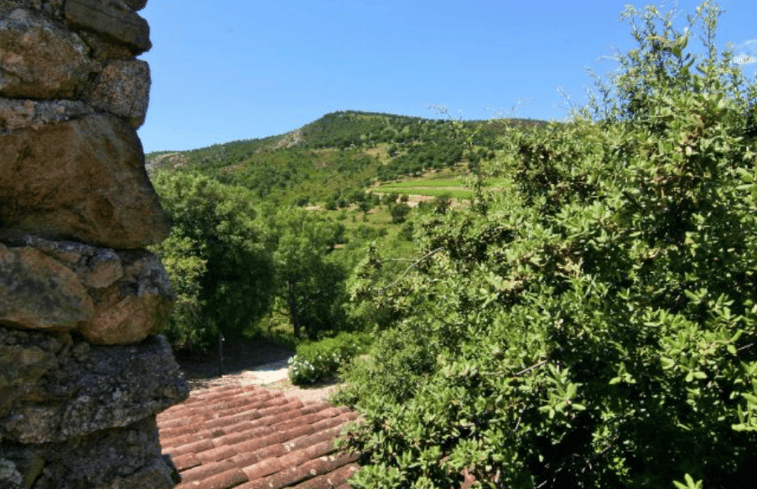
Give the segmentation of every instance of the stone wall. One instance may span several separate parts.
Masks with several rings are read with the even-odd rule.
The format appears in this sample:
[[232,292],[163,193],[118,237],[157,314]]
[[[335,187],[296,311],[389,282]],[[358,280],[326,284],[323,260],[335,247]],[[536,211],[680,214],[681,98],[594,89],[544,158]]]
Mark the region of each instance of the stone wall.
[[144,155],[136,130],[144,121],[148,103],[150,79],[149,66],[135,57],[151,48],[148,24],[137,14],[147,0],[0,0],[0,488],[171,488],[177,481],[172,462],[161,454],[154,415],[187,397],[188,388],[165,340],[155,334],[172,307],[173,297],[168,278],[159,259],[144,248],[166,238],[169,228],[144,167]]

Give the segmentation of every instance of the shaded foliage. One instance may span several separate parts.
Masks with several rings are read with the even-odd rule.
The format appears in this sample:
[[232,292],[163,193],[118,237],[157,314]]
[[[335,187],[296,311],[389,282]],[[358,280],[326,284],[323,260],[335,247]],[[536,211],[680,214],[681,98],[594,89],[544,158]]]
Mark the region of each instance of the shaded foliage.
[[338,263],[330,260],[329,255],[336,245],[344,242],[344,226],[322,218],[314,213],[297,209],[289,209],[273,214],[269,224],[273,240],[275,268],[276,272],[275,289],[277,298],[292,324],[295,337],[307,336],[311,340],[317,339],[320,332],[338,330],[345,327],[345,316],[343,305],[346,300],[345,281],[348,272]]
[[177,346],[201,345],[211,340],[216,333],[222,332],[229,337],[239,336],[269,310],[271,304],[274,267],[271,251],[265,242],[265,233],[257,219],[257,210],[250,204],[253,200],[245,188],[226,186],[205,176],[176,172],[159,172],[151,176],[167,217],[172,225],[171,237],[155,249],[164,262],[181,301],[179,309],[172,319],[167,333]]

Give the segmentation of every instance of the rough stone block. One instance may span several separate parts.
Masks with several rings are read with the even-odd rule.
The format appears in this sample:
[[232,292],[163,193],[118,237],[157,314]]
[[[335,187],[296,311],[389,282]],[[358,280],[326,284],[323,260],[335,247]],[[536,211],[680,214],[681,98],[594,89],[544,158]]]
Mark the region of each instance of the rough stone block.
[[149,65],[145,61],[135,60],[128,61],[120,60],[108,62],[99,75],[92,91],[84,96],[90,105],[97,109],[108,112],[127,119],[132,127],[137,129],[144,123],[149,101],[150,79]]
[[105,248],[98,248],[75,242],[58,242],[45,240],[34,236],[26,236],[21,241],[24,245],[38,250],[55,259],[76,273],[81,283],[89,289],[107,288],[123,277],[124,273],[119,256],[114,250]]
[[[21,238],[22,246],[7,248],[0,244],[0,283],[9,283],[0,293],[0,322],[20,328],[34,330],[74,330],[93,344],[108,345],[136,343],[157,332],[170,313],[174,298],[169,278],[158,257],[144,250],[129,251],[98,248],[75,242],[56,242],[30,236]],[[78,299],[88,307],[81,312],[68,303],[78,304],[73,299]],[[29,298],[32,272],[38,291]],[[47,307],[66,299],[68,309]],[[2,265],[4,255],[9,257],[6,261],[12,265]],[[80,313],[71,319],[72,311]],[[60,277],[66,277],[65,285]]]
[[95,113],[91,106],[79,101],[63,100],[43,101],[25,100],[0,98],[0,134],[5,134],[11,131],[27,128],[38,129],[46,125],[63,122]]
[[99,66],[88,57],[88,46],[75,34],[61,29],[49,21],[35,16],[25,9],[15,9],[6,17],[0,20],[0,95],[11,98],[49,99],[64,98],[74,99],[87,81],[91,72],[99,71]]
[[13,11],[20,8],[28,10],[40,10],[42,0],[0,0],[0,18],[5,17]]
[[0,487],[7,489],[22,489],[23,479],[15,464],[9,460],[0,458]]
[[27,234],[35,234],[52,240],[74,240],[116,249],[135,249],[160,242],[168,236],[169,228],[156,194],[144,168],[144,156],[137,134],[125,121],[110,115],[94,115],[58,124],[49,125],[37,130],[23,129],[0,136],[0,239],[15,239]]
[[0,323],[22,328],[42,330],[73,330],[83,321],[91,320],[94,315],[94,305],[92,299],[74,272],[37,250],[28,248],[8,248],[0,243]]
[[0,418],[5,417],[11,404],[16,398],[29,395],[43,375],[57,367],[57,357],[64,348],[71,346],[71,338],[69,334],[43,335],[39,333],[27,332],[0,327]]
[[110,489],[130,489],[134,488],[167,489],[173,487],[171,464],[160,453],[157,429],[153,418],[147,418],[123,428],[105,431],[65,442],[40,445],[9,445],[3,452],[4,459],[0,459],[0,486],[4,489],[17,487],[12,485],[2,485],[4,475],[15,483],[21,482],[18,487],[40,489],[83,489],[87,488]]
[[99,61],[104,62],[110,60],[130,60],[134,59],[134,55],[128,47],[111,40],[105,36],[94,32],[82,31],[78,31],[78,34],[91,50],[91,57]]
[[124,0],[127,5],[134,11],[138,11],[144,8],[149,0]]
[[[188,397],[188,388],[172,355],[171,348],[161,336],[152,336],[140,344],[124,346],[93,346],[74,336],[72,343],[54,353],[58,368],[51,369],[13,395],[13,401],[0,414],[0,439],[18,443],[34,445],[65,442],[114,428],[121,428],[146,419],[153,418],[159,412]],[[42,348],[34,345],[34,341],[48,341],[43,333],[21,332],[29,336],[20,345],[25,349]],[[34,377],[20,369],[16,377],[5,381],[10,386],[19,385],[18,378],[32,381]],[[7,330],[0,337],[7,349],[20,332]]]
[[125,344],[140,341],[150,334],[155,333],[164,323],[170,313],[175,296],[172,291],[169,278],[158,257],[145,251],[118,252],[123,268],[123,277],[105,289],[93,291],[95,299],[95,312],[92,319],[81,323],[77,330],[90,342],[96,344]]
[[65,6],[65,17],[74,28],[79,28],[100,33],[109,37],[116,41],[129,47],[136,56],[152,48],[149,38],[149,26],[146,21],[123,4],[109,0],[67,0]]

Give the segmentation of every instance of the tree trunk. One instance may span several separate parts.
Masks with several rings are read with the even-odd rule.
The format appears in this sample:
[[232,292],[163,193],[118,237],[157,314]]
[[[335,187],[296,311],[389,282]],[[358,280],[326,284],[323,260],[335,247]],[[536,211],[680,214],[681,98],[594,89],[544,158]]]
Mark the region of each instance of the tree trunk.
[[288,288],[287,293],[287,307],[288,305],[290,319],[293,326],[294,334],[295,338],[300,338],[301,325],[296,295],[296,281],[290,281],[286,284]]

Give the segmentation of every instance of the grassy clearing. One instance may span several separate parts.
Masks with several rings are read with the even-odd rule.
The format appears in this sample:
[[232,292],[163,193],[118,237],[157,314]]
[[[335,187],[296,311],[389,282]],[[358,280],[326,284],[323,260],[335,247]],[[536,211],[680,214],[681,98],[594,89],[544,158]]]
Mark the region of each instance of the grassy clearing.
[[[450,194],[454,198],[470,198],[473,194],[466,179],[459,175],[437,175],[431,174],[420,178],[411,179],[383,184],[372,190],[377,193],[385,193],[396,192],[401,194],[420,195],[435,197],[445,194]],[[485,181],[484,187],[491,189],[500,187],[507,182],[505,178],[497,178]]]
[[451,189],[445,188],[441,189],[429,188],[420,188],[416,187],[402,193],[408,193],[411,195],[415,195],[432,197],[447,196],[456,199],[467,199],[471,198],[475,195],[472,190],[462,189]]
[[425,179],[419,180],[412,180],[390,183],[379,186],[377,190],[381,191],[385,189],[399,189],[414,188],[437,187],[465,187],[465,184],[462,179],[458,177],[458,178]]

